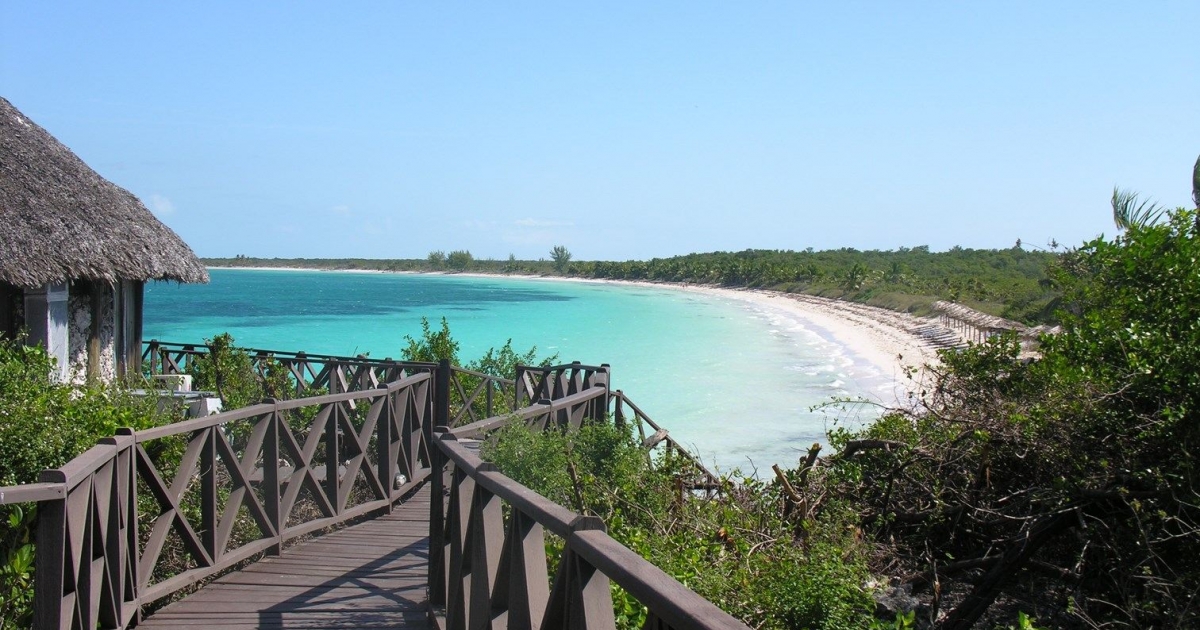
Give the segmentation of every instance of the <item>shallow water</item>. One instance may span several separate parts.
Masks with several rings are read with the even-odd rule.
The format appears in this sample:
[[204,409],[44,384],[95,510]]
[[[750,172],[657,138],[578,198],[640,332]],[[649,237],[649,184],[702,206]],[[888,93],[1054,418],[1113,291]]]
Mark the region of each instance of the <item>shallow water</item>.
[[893,380],[790,312],[731,298],[669,288],[492,277],[328,272],[212,269],[210,285],[152,284],[146,289],[145,338],[196,344],[221,332],[231,332],[239,346],[333,354],[399,358],[405,335],[419,336],[420,318],[447,319],[463,360],[469,360],[510,338],[518,352],[536,345],[542,355],[558,352],[560,360],[613,365],[613,383],[680,441],[723,470],[734,468],[767,470],[773,462],[791,466],[835,421],[856,424],[874,417],[875,407],[858,405],[847,412],[811,409],[836,397],[879,398],[893,391]]

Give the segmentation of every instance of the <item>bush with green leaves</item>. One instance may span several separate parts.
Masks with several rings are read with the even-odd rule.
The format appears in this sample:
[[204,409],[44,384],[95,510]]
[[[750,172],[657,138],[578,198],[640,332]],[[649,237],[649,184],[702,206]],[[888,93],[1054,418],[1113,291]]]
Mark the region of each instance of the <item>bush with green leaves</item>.
[[177,418],[177,410],[158,411],[156,399],[136,397],[121,389],[96,386],[75,387],[57,382],[50,377],[54,362],[40,346],[26,346],[15,341],[0,340],[0,486],[35,482],[41,470],[58,467],[94,445],[99,438],[114,435],[117,428],[128,427],[139,429],[161,425]]
[[[734,616],[756,628],[797,628],[858,629],[871,625],[873,605],[867,590],[867,551],[851,526],[853,513],[831,504],[818,516],[786,509],[779,485],[746,478],[726,478],[723,494],[705,499],[680,493],[676,483],[688,463],[680,457],[663,456],[652,461],[628,428],[620,428],[609,422],[588,424],[575,431],[536,431],[518,423],[509,424],[485,443],[483,454],[507,475],[552,500],[578,512],[601,517],[614,538]],[[614,589],[614,610],[621,627],[640,627],[647,610],[620,589]]]
[[[513,350],[511,337],[500,348],[490,348],[479,358],[464,365],[460,362],[459,351],[460,345],[452,336],[447,320],[443,317],[438,328],[434,329],[427,318],[422,317],[420,337],[405,336],[406,346],[400,351],[404,361],[433,362],[448,360],[452,366],[458,366],[496,378],[513,379],[518,365],[551,366],[558,358],[558,353],[545,357],[539,357],[536,345],[523,353]],[[506,387],[494,391],[493,414],[512,409],[514,388]],[[480,383],[479,377],[459,373],[458,378],[465,392],[473,392]],[[471,404],[477,418],[487,417],[486,396],[478,396]],[[461,396],[457,388],[451,387],[451,406],[457,409],[462,403]]]
[[446,265],[451,269],[457,271],[465,271],[471,266],[474,261],[472,254],[467,250],[454,250],[449,253],[446,258]]
[[434,363],[443,360],[447,360],[453,365],[459,365],[458,351],[461,345],[452,337],[447,320],[443,317],[437,330],[432,329],[428,318],[421,317],[421,335],[417,338],[406,335],[405,340],[407,345],[402,350],[402,356],[405,361]]
[[[288,399],[295,397],[296,389],[293,376],[275,359],[267,359],[261,362],[261,373],[255,366],[254,360],[247,351],[236,346],[234,338],[228,333],[222,333],[204,341],[208,351],[195,357],[188,367],[188,373],[193,376],[193,387],[198,390],[214,391],[222,401],[223,407],[228,410],[236,409],[259,403],[265,398]],[[319,391],[305,391],[306,396],[318,395]]]
[[0,566],[0,630],[8,628],[28,628],[31,624],[35,550],[32,538],[35,507],[29,506],[28,512],[19,505],[9,506],[5,527],[0,529],[3,533],[0,537]]
[[[946,352],[916,408],[889,414],[864,431],[833,436],[840,455],[826,460],[837,485],[834,494],[858,506],[864,531],[891,548],[891,559],[901,565],[917,588],[931,588],[930,566],[944,589],[965,591],[945,612],[944,626],[957,627],[989,617],[1001,624],[1013,623],[1019,601],[1032,602],[1036,616],[1060,627],[1193,627],[1200,623],[1200,446],[1200,234],[1195,211],[1178,209],[1163,223],[1133,223],[1116,239],[1098,238],[1065,255],[1052,275],[1062,292],[1062,333],[1044,338],[1038,360],[1022,359],[1015,339],[1002,336],[960,352]],[[994,601],[1009,602],[991,611]]]
[[[143,429],[168,423],[181,417],[178,409],[170,407],[160,410],[156,399],[135,397],[124,390],[93,385],[77,387],[61,383],[52,378],[54,361],[41,346],[27,346],[17,341],[0,339],[0,487],[37,482],[41,470],[58,468],[96,444],[100,438],[113,436],[120,427]],[[0,627],[29,627],[34,546],[35,509],[33,505],[0,505],[0,595]]]

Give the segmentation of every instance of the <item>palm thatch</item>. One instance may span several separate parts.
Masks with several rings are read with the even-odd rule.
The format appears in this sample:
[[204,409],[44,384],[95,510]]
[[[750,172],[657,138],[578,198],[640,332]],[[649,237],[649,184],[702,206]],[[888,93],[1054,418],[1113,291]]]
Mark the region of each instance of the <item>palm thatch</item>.
[[1193,170],[1193,193],[1192,191],[1193,200],[1197,209],[1200,209],[1200,157],[1198,157]]
[[170,280],[193,283],[208,282],[208,272],[187,245],[171,229],[161,223],[133,194],[99,176],[72,152],[42,128],[28,119],[7,100],[0,96],[0,281],[27,288],[75,279],[115,282],[119,280]]
[[938,301],[933,304],[933,309],[939,313],[977,328],[990,331],[1013,331],[1022,336],[1030,329],[1022,323],[990,315],[976,310],[961,304],[945,301]]

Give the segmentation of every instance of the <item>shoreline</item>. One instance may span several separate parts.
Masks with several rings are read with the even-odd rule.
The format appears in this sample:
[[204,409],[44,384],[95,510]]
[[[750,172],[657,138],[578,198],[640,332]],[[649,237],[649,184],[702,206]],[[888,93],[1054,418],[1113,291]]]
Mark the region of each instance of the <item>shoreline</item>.
[[695,284],[515,274],[497,274],[477,272],[399,271],[357,269],[320,269],[293,267],[250,267],[222,266],[209,269],[427,275],[437,275],[619,285],[687,291],[744,302],[764,311],[777,311],[810,325],[819,334],[843,346],[859,359],[873,366],[884,375],[890,375],[896,384],[897,401],[918,386],[920,378],[908,383],[908,369],[937,363],[936,348],[915,330],[929,324],[934,320],[873,306],[829,298],[761,289],[731,288]]

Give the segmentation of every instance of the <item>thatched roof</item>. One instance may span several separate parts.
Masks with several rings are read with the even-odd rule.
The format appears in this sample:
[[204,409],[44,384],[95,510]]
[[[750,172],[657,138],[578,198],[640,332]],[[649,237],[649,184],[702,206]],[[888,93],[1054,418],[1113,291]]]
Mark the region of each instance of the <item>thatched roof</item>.
[[113,282],[119,279],[208,282],[208,273],[192,251],[171,229],[161,223],[133,194],[99,176],[65,146],[0,96],[0,281],[27,288],[74,279],[87,279]]
[[978,328],[993,330],[1012,330],[1022,335],[1029,328],[1022,323],[986,314],[963,305],[946,301],[936,301],[933,306],[934,310]]

